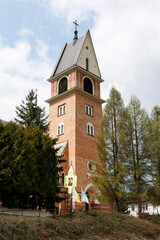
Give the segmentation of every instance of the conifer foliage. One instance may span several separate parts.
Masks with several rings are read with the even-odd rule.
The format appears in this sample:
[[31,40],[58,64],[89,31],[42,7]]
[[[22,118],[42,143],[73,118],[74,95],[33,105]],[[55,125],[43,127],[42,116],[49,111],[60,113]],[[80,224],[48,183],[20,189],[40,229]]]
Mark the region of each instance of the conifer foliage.
[[53,208],[56,196],[57,172],[57,160],[56,151],[53,147],[55,143],[48,135],[43,133],[38,127],[31,125],[27,128],[23,128],[19,125],[13,122],[10,122],[4,125],[1,121],[0,124],[0,194],[4,206],[11,207],[21,207],[26,208],[30,207],[34,208],[37,206],[41,207],[44,200],[47,208]]
[[[149,200],[148,191],[152,185],[156,186],[160,197],[160,173],[159,169],[160,164],[159,160],[160,154],[160,144],[159,146],[160,132],[159,118],[156,114],[156,125],[155,122],[155,118],[151,128],[149,116],[146,111],[142,108],[139,100],[134,95],[131,99],[128,108],[124,106],[120,93],[113,87],[110,92],[110,94],[103,112],[103,116],[101,132],[97,139],[97,144],[99,152],[100,163],[96,163],[96,169],[92,175],[93,182],[98,189],[100,194],[97,196],[100,200],[112,203],[114,202],[116,211],[123,211],[129,202],[138,204],[138,210],[139,216],[141,216],[142,208],[142,203]],[[154,182],[150,180],[154,173]],[[153,166],[151,172],[151,165]],[[155,187],[153,187],[153,188],[155,192]]]
[[95,184],[99,189],[101,193],[102,200],[105,200],[109,202],[115,202],[117,212],[120,211],[122,202],[125,196],[124,182],[126,174],[125,164],[127,155],[127,146],[126,148],[127,142],[126,134],[125,117],[125,111],[123,101],[119,92],[113,87],[110,92],[109,98],[104,109],[103,115],[102,128],[101,134],[98,137],[97,145],[99,150],[99,155],[101,163],[96,165],[96,174],[93,178]]
[[132,96],[127,109],[129,114],[128,125],[128,130],[129,154],[129,158],[127,159],[128,167],[129,182],[128,186],[130,191],[130,196],[132,200],[138,204],[138,213],[140,217],[141,215],[142,207],[142,203],[147,200],[147,189],[149,189],[149,185],[150,163],[151,158],[149,148],[148,142],[149,132],[148,133],[149,127],[149,118],[147,113],[141,106],[141,104],[138,98],[134,96]]
[[152,163],[151,161],[152,171],[152,175],[153,187],[152,187],[150,192],[151,198],[154,204],[156,205],[160,205],[160,108],[159,106],[155,106],[152,110],[151,116],[150,129],[150,148]]
[[45,116],[45,108],[40,108],[42,107],[38,106],[37,99],[37,91],[32,89],[27,96],[25,100],[26,101],[22,100],[22,103],[19,108],[17,105],[16,110],[17,118],[15,118],[15,121],[25,128],[31,125],[32,124],[39,127],[41,130],[46,131],[48,128],[48,120],[47,122],[48,117]]

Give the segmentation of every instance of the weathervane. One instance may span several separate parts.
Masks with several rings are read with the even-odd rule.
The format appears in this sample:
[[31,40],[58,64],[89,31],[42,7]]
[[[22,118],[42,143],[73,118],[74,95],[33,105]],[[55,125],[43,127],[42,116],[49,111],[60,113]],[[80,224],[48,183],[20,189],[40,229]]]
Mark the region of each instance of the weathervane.
[[73,22],[75,25],[74,38],[73,40],[75,41],[78,40],[78,35],[77,26],[80,26],[77,24],[77,20],[74,21],[76,22]]

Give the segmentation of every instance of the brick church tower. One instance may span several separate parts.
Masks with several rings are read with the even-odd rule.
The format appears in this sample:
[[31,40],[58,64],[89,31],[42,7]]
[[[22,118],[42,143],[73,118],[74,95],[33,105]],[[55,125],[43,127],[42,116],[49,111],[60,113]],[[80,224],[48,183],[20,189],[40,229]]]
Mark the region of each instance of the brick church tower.
[[65,44],[54,68],[50,78],[48,80],[51,84],[51,97],[46,101],[49,105],[50,136],[53,138],[59,138],[56,147],[60,148],[59,154],[65,154],[66,161],[62,178],[68,173],[68,169],[72,165],[77,178],[77,184],[76,191],[80,192],[81,188],[86,192],[93,187],[90,178],[90,174],[92,170],[92,167],[90,163],[91,160],[98,161],[98,151],[96,145],[96,137],[100,132],[100,128],[102,116],[102,105],[105,101],[100,98],[100,83],[103,82],[100,72],[90,33],[89,29],[82,37],[78,38],[76,30],[73,41],[69,44]]

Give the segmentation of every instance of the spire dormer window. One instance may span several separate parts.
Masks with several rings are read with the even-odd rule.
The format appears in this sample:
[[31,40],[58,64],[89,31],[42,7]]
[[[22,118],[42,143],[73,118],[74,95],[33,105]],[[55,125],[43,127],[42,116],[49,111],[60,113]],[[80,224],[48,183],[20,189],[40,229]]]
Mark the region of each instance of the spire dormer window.
[[89,60],[90,59],[86,58],[86,70],[89,71]]

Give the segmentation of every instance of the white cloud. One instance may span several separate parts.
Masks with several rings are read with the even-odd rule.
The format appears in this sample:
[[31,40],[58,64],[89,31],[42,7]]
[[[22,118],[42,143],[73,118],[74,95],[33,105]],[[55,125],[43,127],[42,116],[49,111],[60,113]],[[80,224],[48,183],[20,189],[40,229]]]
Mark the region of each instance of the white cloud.
[[18,35],[24,37],[32,35],[34,35],[34,34],[31,30],[31,29],[26,28],[22,28],[18,33]]
[[142,104],[150,110],[155,104],[159,104],[159,94],[157,90],[160,88],[159,79],[160,72],[159,68],[160,56],[160,2],[156,0],[148,1],[150,0],[114,0],[98,0],[90,1],[82,0],[78,1],[72,0],[47,0],[42,2],[48,3],[48,5],[55,16],[63,18],[71,25],[72,21],[76,19],[83,24],[83,20],[93,17],[94,21],[93,29],[91,29],[93,41],[103,78],[105,79],[105,83],[102,86],[102,95],[106,100],[111,85],[115,85],[122,95],[126,102],[127,102],[132,94],[136,94],[142,102]]
[[[150,110],[155,104],[159,104],[159,98],[160,80],[159,82],[160,70],[159,66],[160,60],[160,1],[156,0],[100,0],[89,1],[83,0],[76,1],[72,0],[29,0],[35,2],[46,10],[55,17],[65,21],[67,25],[73,28],[72,22],[76,19],[80,25],[79,32],[81,32],[83,22],[94,21],[91,31],[93,42],[97,56],[102,76],[105,81],[102,85],[102,91],[101,95],[105,100],[108,96],[111,86],[115,85],[121,93],[123,98],[127,103],[132,93],[142,100],[142,104]],[[15,105],[19,105],[22,100],[31,88],[35,88],[39,89],[39,94],[42,105],[44,100],[48,98],[50,93],[50,86],[46,81],[52,70],[53,64],[48,56],[49,46],[39,39],[35,40],[34,34],[30,29],[24,28],[18,34],[23,39],[15,42],[14,47],[10,47],[5,44],[5,40],[0,36],[0,90],[1,118],[6,118],[3,120],[9,120],[10,116],[14,116]],[[34,40],[36,56],[33,57],[33,46],[29,41],[25,40],[27,36],[33,36]],[[62,30],[66,35],[66,25],[64,30],[62,25]],[[50,48],[56,47],[57,42],[53,45]]]
[[36,52],[38,57],[44,61],[44,60],[48,60],[47,53],[48,55],[49,46],[47,45],[42,41],[38,39],[36,41]]
[[15,116],[15,106],[19,106],[21,103],[21,101],[25,99],[25,97],[31,89],[38,89],[38,99],[40,100],[39,104],[44,107],[44,101],[49,98],[50,92],[50,86],[46,80],[51,72],[53,67],[51,61],[47,55],[48,47],[45,43],[39,40],[36,40],[36,50],[38,54],[35,58],[31,58],[32,49],[30,43],[26,41],[19,41],[15,43],[14,47],[10,47],[5,45],[1,42],[0,49],[0,63],[1,61],[0,70],[0,93],[1,91],[0,100],[1,110],[0,114],[0,118],[6,120],[13,120]]

